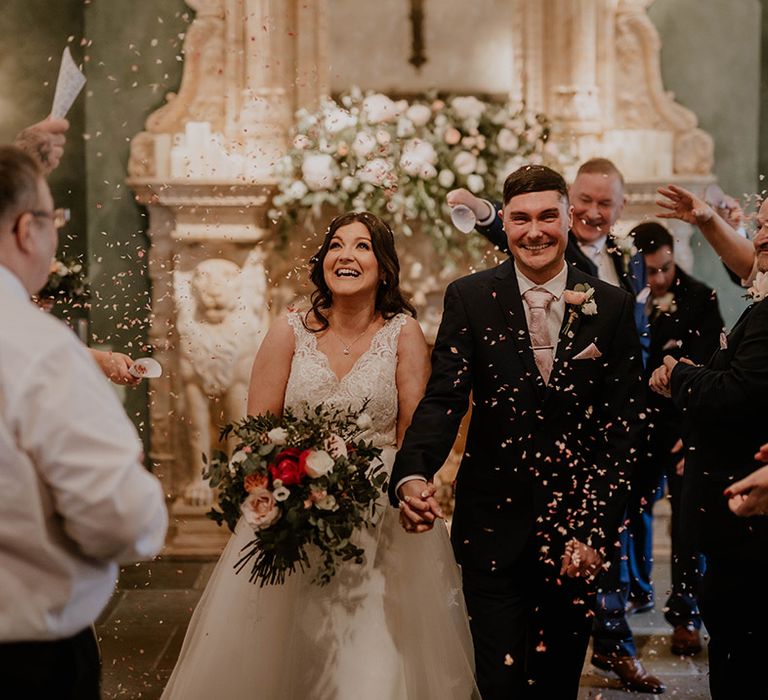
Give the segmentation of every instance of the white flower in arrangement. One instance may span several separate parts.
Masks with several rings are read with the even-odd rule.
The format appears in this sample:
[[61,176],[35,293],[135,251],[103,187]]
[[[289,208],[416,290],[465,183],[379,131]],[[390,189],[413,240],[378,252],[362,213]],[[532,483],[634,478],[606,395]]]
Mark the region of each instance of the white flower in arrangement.
[[342,189],[346,192],[353,192],[357,189],[359,185],[359,181],[353,176],[348,175],[343,177],[341,183]]
[[308,192],[308,188],[304,182],[299,179],[291,184],[286,193],[289,198],[293,200],[298,200],[304,197]]
[[467,185],[468,189],[474,193],[478,193],[484,190],[484,181],[481,175],[475,174],[470,174],[467,178]]
[[277,427],[270,430],[267,434],[267,438],[274,444],[278,445],[282,445],[286,442],[288,435],[287,431],[281,427]]
[[440,186],[446,189],[452,187],[455,181],[455,175],[451,170],[447,169],[442,169],[438,175],[438,182]]
[[520,144],[518,136],[512,131],[506,128],[502,128],[497,137],[497,145],[501,150],[509,152],[514,152],[518,150]]
[[353,127],[357,125],[357,117],[331,103],[333,105],[325,111],[324,128],[331,134],[339,133],[345,129]]
[[362,108],[367,120],[371,124],[375,124],[394,121],[399,116],[402,111],[398,104],[385,95],[378,93],[366,97],[363,101]]
[[371,418],[366,412],[362,412],[356,420],[356,425],[359,429],[364,431],[370,429],[374,423]]
[[458,173],[465,176],[475,172],[477,165],[477,157],[472,153],[465,151],[460,151],[455,157],[453,163],[455,168]]
[[317,478],[326,475],[333,469],[334,461],[328,452],[321,450],[312,450],[305,460],[307,474],[312,478]]
[[276,502],[282,502],[288,499],[290,495],[290,491],[286,486],[281,486],[273,489],[273,497]]
[[400,165],[407,174],[412,177],[418,176],[427,179],[437,176],[437,172],[433,165],[437,159],[437,154],[431,143],[420,139],[413,139],[405,143],[400,161]]
[[763,300],[768,297],[768,272],[758,272],[751,287],[748,289],[747,294],[755,303]]
[[293,144],[294,148],[301,150],[308,148],[312,145],[312,141],[309,137],[303,134],[297,134],[293,140]]
[[337,510],[338,506],[335,497],[332,495],[326,495],[325,497],[316,503],[316,507],[321,510],[333,511]]
[[248,458],[248,454],[242,450],[238,450],[238,451],[234,453],[230,459],[228,467],[230,473],[235,474],[238,466]]
[[432,115],[432,110],[426,105],[416,104],[409,107],[406,111],[406,115],[416,127],[422,127],[428,123]]
[[382,146],[386,146],[390,144],[392,140],[392,135],[387,131],[383,129],[379,129],[376,133],[376,141]]
[[463,120],[469,119],[478,120],[484,112],[486,107],[485,103],[472,96],[455,97],[451,102],[451,106],[458,117]]
[[374,185],[381,186],[392,173],[393,169],[391,162],[383,158],[376,158],[367,162],[363,168],[357,171],[357,175],[360,181]]
[[402,117],[398,119],[397,124],[396,133],[397,137],[401,139],[410,137],[415,134],[415,128],[413,122],[409,119]]
[[314,191],[331,189],[335,185],[334,166],[334,159],[330,154],[316,153],[305,153],[302,165],[302,176],[304,181],[310,190]]
[[352,144],[352,149],[356,156],[361,160],[368,156],[377,146],[377,141],[373,135],[366,131],[361,131],[356,134]]

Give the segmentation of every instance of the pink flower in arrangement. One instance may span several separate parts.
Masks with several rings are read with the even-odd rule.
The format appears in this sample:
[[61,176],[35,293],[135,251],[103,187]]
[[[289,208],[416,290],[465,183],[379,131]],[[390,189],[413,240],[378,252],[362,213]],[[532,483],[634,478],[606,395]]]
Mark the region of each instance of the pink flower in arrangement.
[[280,511],[272,493],[267,488],[259,488],[250,493],[250,494],[242,504],[241,511],[247,523],[255,530],[260,530],[268,528],[278,520],[280,516]]
[[258,489],[263,489],[267,487],[268,483],[268,479],[265,475],[257,474],[250,474],[244,478],[244,488],[248,493],[252,493]]
[[587,300],[587,294],[584,292],[580,292],[572,290],[565,290],[563,294],[563,298],[566,304],[578,306],[585,303]]

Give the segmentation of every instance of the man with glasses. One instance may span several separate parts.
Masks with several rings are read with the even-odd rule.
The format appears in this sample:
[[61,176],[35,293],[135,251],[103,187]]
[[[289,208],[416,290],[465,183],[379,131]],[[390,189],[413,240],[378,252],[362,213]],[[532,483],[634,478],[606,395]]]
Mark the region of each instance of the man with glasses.
[[130,421],[85,348],[65,325],[39,310],[29,299],[45,284],[57,246],[57,228],[67,216],[55,208],[49,189],[36,162],[15,146],[0,147],[0,323],[4,330],[0,337],[0,621],[0,676],[4,698],[52,697],[82,700],[99,699],[99,658],[92,625],[111,596],[118,569],[117,563],[152,557],[162,545],[168,524],[161,485],[141,464],[141,443]]

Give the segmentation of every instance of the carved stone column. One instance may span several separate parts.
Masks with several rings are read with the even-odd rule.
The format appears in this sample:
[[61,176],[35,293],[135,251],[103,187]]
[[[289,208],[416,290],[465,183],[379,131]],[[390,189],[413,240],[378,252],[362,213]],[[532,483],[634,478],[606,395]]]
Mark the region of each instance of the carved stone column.
[[264,243],[273,234],[267,211],[272,191],[272,165],[284,154],[291,115],[298,105],[312,107],[327,84],[324,56],[324,3],[301,0],[186,0],[197,13],[184,40],[184,71],[179,94],[169,94],[167,104],[148,117],[145,130],[133,138],[128,171],[138,202],[149,208],[149,267],[152,284],[152,311],[149,338],[165,374],[151,385],[150,405],[151,443],[150,458],[171,502],[172,523],[166,551],[181,554],[211,554],[220,549],[229,534],[204,517],[213,495],[201,476],[202,456],[216,446],[219,426],[244,416],[250,364],[269,321]]

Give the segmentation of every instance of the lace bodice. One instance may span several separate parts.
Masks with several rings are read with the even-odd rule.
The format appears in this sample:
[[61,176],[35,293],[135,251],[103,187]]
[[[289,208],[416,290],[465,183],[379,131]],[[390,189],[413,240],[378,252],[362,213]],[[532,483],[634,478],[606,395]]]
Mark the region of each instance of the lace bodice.
[[285,407],[301,412],[303,405],[315,406],[321,403],[341,408],[359,409],[365,399],[370,399],[366,411],[372,419],[373,425],[362,437],[380,447],[393,446],[396,441],[396,423],[398,407],[396,381],[397,348],[400,331],[406,320],[405,314],[399,314],[387,321],[375,334],[368,349],[359,358],[347,374],[340,378],[335,375],[325,354],[318,349],[316,335],[310,332],[303,326],[301,313],[293,312],[288,315],[288,320],[293,329],[295,337],[295,349],[284,401]]

